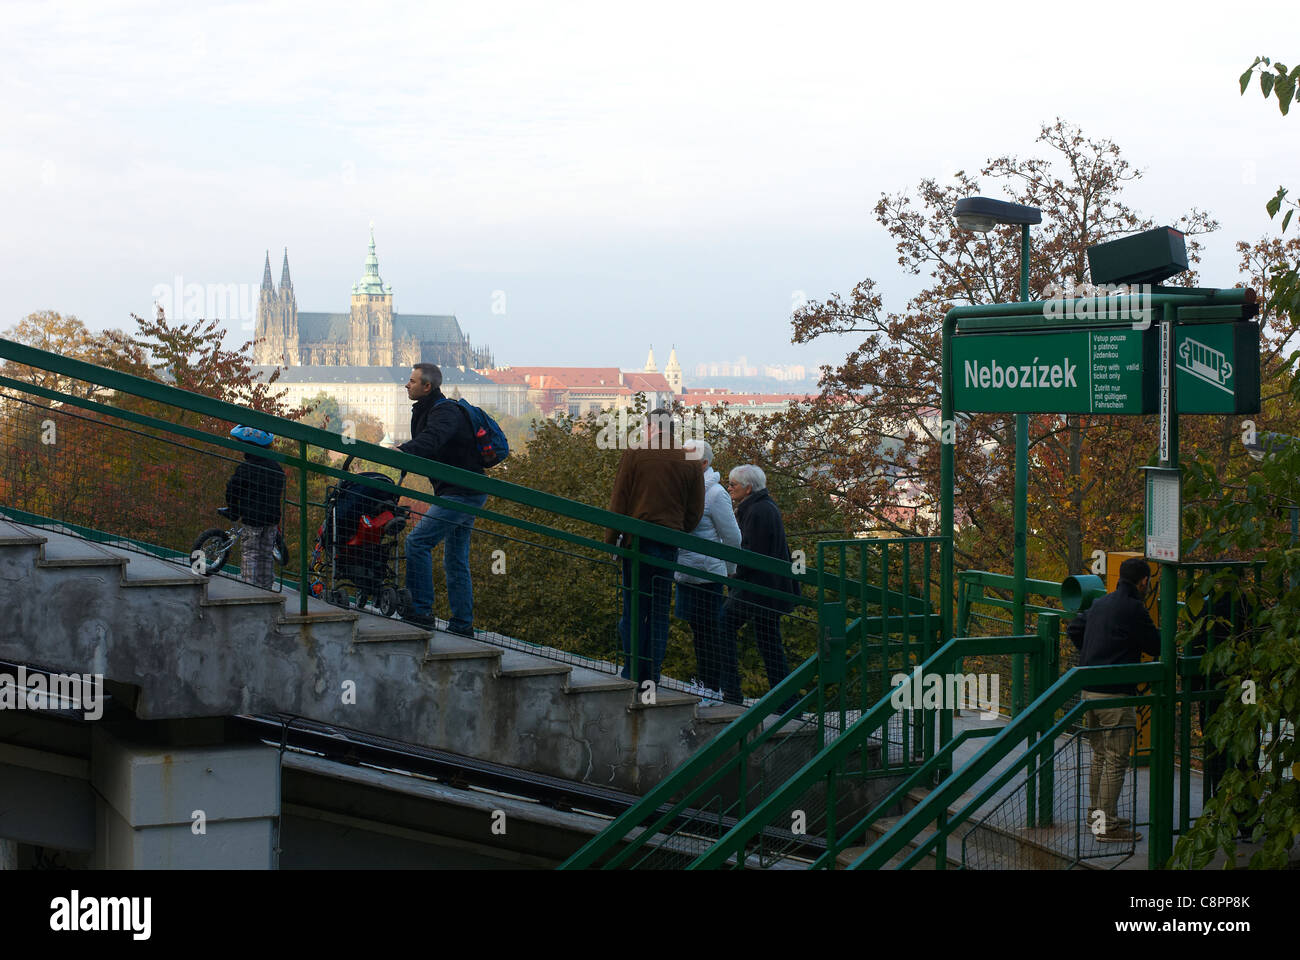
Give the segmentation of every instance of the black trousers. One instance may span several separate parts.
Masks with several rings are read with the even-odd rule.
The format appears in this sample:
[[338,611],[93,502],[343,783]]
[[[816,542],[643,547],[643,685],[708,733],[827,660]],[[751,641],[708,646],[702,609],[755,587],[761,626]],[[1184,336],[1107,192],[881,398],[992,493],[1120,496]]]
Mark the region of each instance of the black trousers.
[[770,688],[774,687],[788,675],[789,671],[779,627],[779,613],[769,607],[743,599],[732,597],[724,603],[719,619],[718,649],[721,662],[720,680],[725,701],[738,703],[742,701],[741,684],[738,668],[738,632],[746,624],[750,624],[755,641],[764,663]]

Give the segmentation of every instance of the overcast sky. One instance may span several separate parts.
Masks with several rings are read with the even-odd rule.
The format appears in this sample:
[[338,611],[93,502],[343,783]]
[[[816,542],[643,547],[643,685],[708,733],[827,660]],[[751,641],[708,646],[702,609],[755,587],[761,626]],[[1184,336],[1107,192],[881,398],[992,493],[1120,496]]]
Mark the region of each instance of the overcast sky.
[[816,299],[872,276],[896,308],[916,289],[870,210],[880,195],[980,165],[993,154],[1033,155],[1040,124],[1059,116],[1117,144],[1146,177],[1126,193],[1133,207],[1165,223],[1195,204],[1219,219],[1223,230],[1207,238],[1203,282],[1228,286],[1237,279],[1233,244],[1271,229],[1262,206],[1280,182],[1299,188],[1300,117],[1283,118],[1254,91],[1240,98],[1235,79],[1257,54],[1297,58],[1296,31],[1278,30],[1279,9],[1187,1],[1174,8],[1136,3],[776,3],[238,3],[24,3],[0,5],[0,196],[8,225],[0,240],[0,330],[39,308],[75,314],[93,328],[130,325],[129,314],[150,311],[159,286],[245,284],[255,293],[268,247],[276,282],[287,246],[300,310],[345,311],[374,221],[381,273],[402,313],[455,313],[474,342],[492,346],[499,362],[641,366],[652,342],[661,366],[674,342],[688,375],[697,362],[747,356],[750,361],[817,364],[842,353],[835,345],[791,346],[788,317],[799,292]]

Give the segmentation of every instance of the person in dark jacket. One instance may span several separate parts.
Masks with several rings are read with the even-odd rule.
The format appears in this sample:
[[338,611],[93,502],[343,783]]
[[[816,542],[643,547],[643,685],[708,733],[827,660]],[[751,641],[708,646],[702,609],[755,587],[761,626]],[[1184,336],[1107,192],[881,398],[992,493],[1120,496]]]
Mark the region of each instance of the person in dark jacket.
[[[793,609],[793,600],[784,600],[732,586],[720,616],[718,649],[722,660],[720,677],[724,702],[742,703],[737,646],[739,630],[747,623],[752,625],[752,632],[765,665],[770,688],[776,686],[789,672],[779,626],[780,615]],[[767,491],[765,473],[755,465],[741,465],[730,470],[728,485],[741,533],[741,548],[775,558],[789,564],[790,556],[780,510]],[[797,583],[790,577],[742,565],[737,567],[736,578],[755,585],[780,590],[792,595],[798,592]]]
[[[1088,610],[1079,612],[1067,627],[1067,634],[1080,652],[1080,667],[1138,663],[1143,652],[1158,658],[1162,638],[1144,603],[1150,584],[1150,568],[1145,559],[1132,556],[1121,565],[1117,587],[1113,592],[1095,601]],[[1131,820],[1118,815],[1118,803],[1129,761],[1136,725],[1136,708],[1131,706],[1095,709],[1086,714],[1093,752],[1090,774],[1090,827],[1095,821],[1098,840],[1105,842],[1133,842],[1141,837],[1127,829]],[[1098,685],[1082,690],[1083,699],[1098,699],[1119,694],[1135,694],[1136,684]]]
[[[411,610],[405,619],[420,626],[432,629],[434,593],[431,551],[442,541],[447,596],[451,614],[447,630],[464,636],[473,637],[473,596],[469,565],[470,538],[475,516],[451,506],[430,506],[406,541],[406,584],[411,596]],[[463,407],[445,397],[441,391],[442,376],[439,366],[423,362],[414,366],[406,391],[412,401],[411,440],[396,447],[401,451],[474,473],[482,474],[469,417]],[[431,477],[436,497],[482,509],[488,495],[450,481]]]
[[[274,553],[281,516],[281,503],[286,483],[285,473],[278,462],[249,451],[228,482],[225,493],[225,500],[232,520],[242,523],[240,577],[264,590],[274,587]],[[230,432],[230,436],[261,449],[268,449],[274,441],[273,435],[265,431],[237,424]]]
[[[694,531],[704,512],[705,486],[697,455],[678,443],[670,410],[658,409],[648,414],[649,426],[645,448],[626,449],[621,456],[611,495],[609,511],[684,532]],[[642,563],[639,580],[637,681],[659,683],[661,664],[666,653],[673,574],[672,570]],[[624,655],[622,677],[631,679],[631,640],[632,560],[623,558],[623,613],[618,626]],[[641,538],[638,547],[642,554],[669,561],[677,561],[677,548],[649,538]],[[605,542],[616,546],[624,537],[618,530],[607,528]]]

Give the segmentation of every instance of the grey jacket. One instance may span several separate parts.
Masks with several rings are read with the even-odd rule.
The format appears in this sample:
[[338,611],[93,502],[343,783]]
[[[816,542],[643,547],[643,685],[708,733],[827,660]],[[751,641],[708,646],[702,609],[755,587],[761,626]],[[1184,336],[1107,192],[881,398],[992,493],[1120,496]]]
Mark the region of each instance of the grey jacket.
[[[705,508],[700,522],[692,532],[694,536],[735,547],[741,544],[741,533],[733,511],[730,496],[720,482],[720,475],[710,467],[704,472],[705,492]],[[734,575],[735,566],[720,559],[682,549],[677,559],[679,564],[705,570],[721,575]],[[675,576],[677,581],[691,583],[710,583],[714,582],[678,571]]]

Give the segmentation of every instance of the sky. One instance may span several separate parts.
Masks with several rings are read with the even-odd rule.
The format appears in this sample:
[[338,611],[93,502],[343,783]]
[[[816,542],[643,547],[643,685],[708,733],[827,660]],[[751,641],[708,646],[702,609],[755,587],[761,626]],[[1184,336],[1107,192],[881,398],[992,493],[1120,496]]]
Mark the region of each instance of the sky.
[[498,363],[642,366],[652,344],[661,367],[673,345],[688,376],[699,362],[730,360],[815,366],[842,358],[846,342],[789,343],[791,307],[873,278],[895,310],[925,281],[902,273],[890,238],[871,212],[877,199],[1007,154],[1034,157],[1039,126],[1059,117],[1118,144],[1144,176],[1124,196],[1138,212],[1169,223],[1193,206],[1210,211],[1222,228],[1206,238],[1201,282],[1228,287],[1238,279],[1234,242],[1274,232],[1263,206],[1279,184],[1295,181],[1300,118],[1283,116],[1254,90],[1240,97],[1236,79],[1257,55],[1300,57],[1280,14],[1216,3],[1055,5],[1020,3],[556,3],[35,3],[7,1],[0,9],[0,197],[10,227],[0,237],[0,330],[38,309],[77,315],[93,329],[124,326],[194,284],[204,293],[242,284],[228,311],[232,337],[247,338],[267,250],[277,283],[287,247],[299,310],[343,312],[362,267],[373,222],[381,274],[402,313],[454,313],[474,343],[492,347]]

